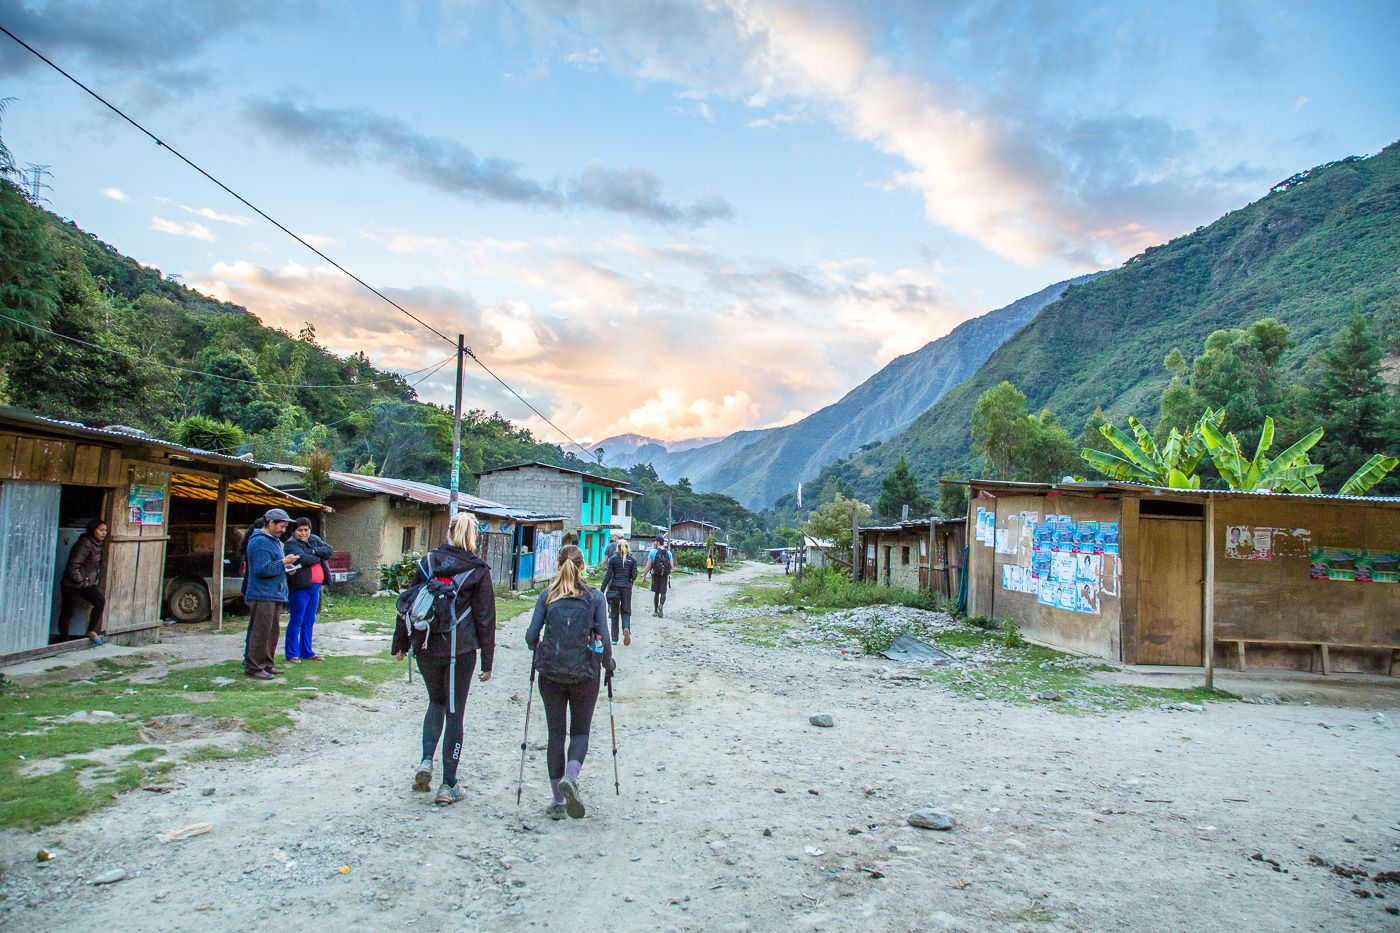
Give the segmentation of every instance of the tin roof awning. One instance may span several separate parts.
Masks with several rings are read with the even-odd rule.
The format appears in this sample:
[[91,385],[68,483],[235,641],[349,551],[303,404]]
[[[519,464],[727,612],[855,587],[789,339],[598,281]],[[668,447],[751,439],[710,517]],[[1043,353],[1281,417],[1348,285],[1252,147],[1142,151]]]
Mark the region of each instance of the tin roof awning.
[[[253,478],[244,478],[229,481],[229,502],[299,510],[334,511],[328,507],[284,492]],[[178,497],[213,501],[217,500],[219,481],[213,478],[189,474],[175,473],[171,475],[169,495]]]

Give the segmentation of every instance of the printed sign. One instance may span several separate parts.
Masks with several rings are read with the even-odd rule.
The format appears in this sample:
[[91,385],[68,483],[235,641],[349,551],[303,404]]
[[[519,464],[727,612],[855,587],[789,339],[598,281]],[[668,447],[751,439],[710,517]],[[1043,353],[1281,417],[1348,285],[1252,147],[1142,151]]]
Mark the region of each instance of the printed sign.
[[1226,533],[1225,550],[1226,558],[1237,559],[1272,560],[1272,539],[1275,530],[1271,527],[1227,526]]
[[134,485],[130,487],[128,501],[130,522],[141,525],[162,525],[165,505],[165,486]]

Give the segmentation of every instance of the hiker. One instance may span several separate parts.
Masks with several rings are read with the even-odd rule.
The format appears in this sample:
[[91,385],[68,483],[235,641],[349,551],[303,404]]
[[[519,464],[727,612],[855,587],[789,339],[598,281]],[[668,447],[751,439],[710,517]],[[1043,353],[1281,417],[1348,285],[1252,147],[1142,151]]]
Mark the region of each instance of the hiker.
[[445,807],[466,797],[456,778],[462,751],[465,703],[479,652],[481,664],[479,680],[484,683],[492,677],[496,622],[494,591],[489,567],[477,554],[479,524],[469,512],[459,512],[450,522],[446,541],[420,560],[412,582],[405,593],[420,585],[436,585],[446,597],[441,608],[453,615],[434,630],[410,631],[405,613],[399,612],[391,649],[394,657],[402,661],[411,649],[427,690],[429,702],[422,729],[422,756],[412,784],[414,791],[425,792],[430,790],[434,757],[440,736],[443,742],[443,779],[433,803]]
[[624,646],[631,645],[630,625],[633,584],[638,574],[637,560],[630,555],[630,548],[626,541],[619,541],[616,546],[616,552],[608,562],[601,590],[606,596],[611,624],[611,642],[616,645],[619,635],[619,622]]
[[61,594],[60,633],[66,636],[70,619],[78,611],[80,602],[86,600],[91,606],[86,628],[86,636],[95,646],[103,645],[105,596],[101,589],[101,548],[108,531],[108,525],[99,519],[93,519],[87,523],[85,531],[72,546],[61,582]]
[[274,668],[275,653],[278,641],[281,611],[288,601],[288,576],[296,568],[298,557],[285,553],[280,539],[290,521],[288,513],[279,508],[273,508],[264,513],[264,526],[251,534],[247,541],[245,586],[244,595],[250,611],[243,664],[245,675],[260,680],[269,680],[283,672]]
[[713,552],[708,552],[707,555],[706,567],[707,571],[707,581],[712,580],[713,572],[715,565],[715,560]]
[[299,561],[297,568],[288,578],[289,596],[289,610],[284,651],[287,662],[300,663],[304,660],[322,660],[312,647],[313,628],[319,604],[322,585],[328,580],[328,566],[325,561],[333,555],[333,548],[311,532],[311,522],[303,517],[296,521],[291,537],[283,544],[287,554],[296,556]]
[[[619,535],[615,534],[610,537],[609,542],[603,554],[603,561],[605,565],[618,553],[619,546],[625,543]],[[606,587],[603,591],[606,592]]]
[[649,553],[648,560],[642,575],[644,581],[650,576],[654,602],[653,616],[664,617],[664,605],[673,563],[671,552],[667,549],[664,537],[658,536],[655,541],[655,546]]
[[587,814],[577,784],[587,751],[591,721],[600,690],[600,672],[605,670],[610,679],[615,669],[603,596],[583,580],[584,558],[579,548],[571,545],[561,548],[557,555],[558,570],[547,590],[538,596],[525,640],[534,653],[534,666],[539,678],[538,687],[545,709],[548,730],[547,763],[553,799],[546,812],[552,819],[581,818]]

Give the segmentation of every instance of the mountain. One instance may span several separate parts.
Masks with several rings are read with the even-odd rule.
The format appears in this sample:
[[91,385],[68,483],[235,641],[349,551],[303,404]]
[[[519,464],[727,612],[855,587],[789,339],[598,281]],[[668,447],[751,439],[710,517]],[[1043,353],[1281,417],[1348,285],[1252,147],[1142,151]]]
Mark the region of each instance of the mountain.
[[609,437],[588,445],[590,452],[600,448],[604,450],[603,462],[605,466],[627,469],[639,463],[649,463],[658,458],[663,458],[669,453],[678,453],[713,444],[722,439],[714,437],[689,439],[682,441],[669,442],[632,433]]
[[[763,509],[801,482],[815,477],[823,465],[857,451],[861,446],[896,435],[938,399],[971,375],[1001,343],[1074,284],[1093,280],[1099,272],[1052,285],[1007,306],[961,324],[945,336],[896,359],[834,403],[797,422],[750,439],[706,472],[692,467],[689,476],[697,490],[727,493],[751,509]],[[659,473],[663,468],[652,460]]]
[[738,432],[706,445],[684,449],[673,449],[656,456],[649,461],[661,479],[667,482],[675,482],[683,477],[689,479],[693,487],[702,492],[717,491],[704,485],[704,481],[715,469],[741,450],[765,437],[772,429],[758,429]]
[[1169,378],[1161,360],[1175,346],[1191,357],[1200,352],[1206,337],[1217,329],[1242,327],[1270,315],[1287,325],[1297,345],[1283,360],[1294,368],[1328,341],[1352,311],[1393,307],[1400,285],[1400,148],[1397,142],[1371,158],[1352,157],[1300,173],[1274,186],[1265,197],[1191,233],[1132,257],[1121,268],[1072,289],[994,351],[972,377],[938,401],[898,435],[877,448],[823,471],[851,482],[862,499],[878,496],[880,480],[902,454],[930,491],[933,479],[949,469],[975,476],[980,464],[970,448],[970,418],[979,395],[1003,381],[1011,381],[1027,396],[1029,410],[1051,409],[1074,435],[1098,405],[1120,425],[1130,413],[1154,421],[1160,395]]

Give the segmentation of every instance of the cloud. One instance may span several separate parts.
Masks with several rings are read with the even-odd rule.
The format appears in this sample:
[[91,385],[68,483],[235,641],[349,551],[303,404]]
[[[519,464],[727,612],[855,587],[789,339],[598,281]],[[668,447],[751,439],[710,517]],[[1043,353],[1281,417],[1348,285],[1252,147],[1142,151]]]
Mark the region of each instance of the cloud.
[[110,187],[101,189],[101,193],[108,198],[119,201],[130,201],[129,196],[122,191],[119,187]]
[[255,99],[246,104],[245,117],[266,135],[282,143],[300,148],[317,160],[330,164],[378,163],[392,166],[406,177],[421,184],[465,199],[497,201],[551,209],[583,207],[630,215],[654,222],[695,226],[731,216],[733,210],[721,196],[713,193],[686,206],[662,199],[657,176],[640,165],[609,169],[596,159],[585,164],[576,178],[563,183],[543,183],[524,176],[518,162],[496,157],[482,158],[454,139],[417,133],[401,120],[362,109],[309,107],[284,100]]
[[176,221],[172,221],[156,216],[151,219],[151,229],[165,233],[190,237],[213,242],[216,238],[209,228],[196,222],[181,223]]
[[253,218],[240,215],[228,215],[219,213],[210,208],[203,208],[197,209],[181,205],[176,205],[183,210],[214,220],[241,226],[249,225],[254,222]]

